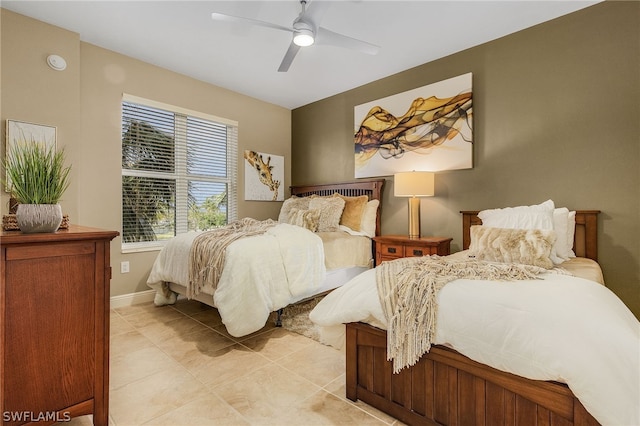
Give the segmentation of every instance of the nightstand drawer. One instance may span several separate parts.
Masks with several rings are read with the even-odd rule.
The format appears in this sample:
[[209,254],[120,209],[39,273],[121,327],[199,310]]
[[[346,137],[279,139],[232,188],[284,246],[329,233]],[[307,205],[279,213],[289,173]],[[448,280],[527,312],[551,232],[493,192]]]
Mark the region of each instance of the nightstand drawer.
[[384,261],[388,261],[406,257],[419,257],[437,254],[443,256],[450,254],[450,243],[453,238],[441,237],[410,238],[406,236],[391,235],[385,236],[377,236],[372,239],[375,241],[376,265],[378,265]]
[[423,246],[416,246],[407,245],[405,248],[405,257],[420,257],[432,254],[436,252],[431,249],[437,249],[437,247]]
[[404,257],[404,246],[401,244],[395,244],[383,243],[380,247],[380,252],[381,256],[393,258],[399,258]]

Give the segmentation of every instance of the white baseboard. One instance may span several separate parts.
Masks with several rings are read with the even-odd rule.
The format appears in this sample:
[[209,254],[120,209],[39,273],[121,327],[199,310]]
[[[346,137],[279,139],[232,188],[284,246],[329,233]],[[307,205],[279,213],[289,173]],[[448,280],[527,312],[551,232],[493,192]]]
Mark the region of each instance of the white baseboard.
[[129,306],[141,303],[153,302],[157,290],[148,290],[139,292],[116,296],[110,297],[110,304],[111,308],[117,308]]

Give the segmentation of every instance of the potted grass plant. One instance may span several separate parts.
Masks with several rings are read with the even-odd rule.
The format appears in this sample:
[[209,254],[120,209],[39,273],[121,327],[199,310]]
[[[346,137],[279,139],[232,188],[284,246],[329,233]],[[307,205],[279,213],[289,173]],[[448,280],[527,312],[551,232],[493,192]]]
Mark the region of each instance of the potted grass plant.
[[63,216],[59,202],[69,183],[70,166],[65,166],[65,157],[64,150],[57,151],[54,146],[49,146],[33,141],[21,141],[12,146],[4,163],[6,174],[6,183],[12,195],[19,203],[16,213],[16,221],[21,231],[26,233],[55,232],[61,224]]

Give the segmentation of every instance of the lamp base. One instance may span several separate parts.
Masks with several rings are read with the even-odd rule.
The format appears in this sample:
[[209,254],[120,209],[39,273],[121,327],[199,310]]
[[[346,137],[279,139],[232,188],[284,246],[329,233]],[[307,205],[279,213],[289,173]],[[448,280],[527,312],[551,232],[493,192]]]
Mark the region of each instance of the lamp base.
[[409,208],[408,212],[409,214],[408,220],[409,226],[409,239],[419,239],[421,235],[420,224],[420,198],[414,197],[408,198]]

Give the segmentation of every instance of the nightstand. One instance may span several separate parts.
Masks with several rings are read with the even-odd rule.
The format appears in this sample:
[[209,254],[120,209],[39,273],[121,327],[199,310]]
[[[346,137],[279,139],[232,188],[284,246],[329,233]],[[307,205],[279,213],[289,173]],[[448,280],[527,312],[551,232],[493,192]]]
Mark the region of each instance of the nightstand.
[[376,266],[384,261],[407,257],[423,256],[436,254],[441,256],[450,255],[450,243],[453,238],[439,237],[424,237],[411,239],[407,236],[398,235],[374,236],[376,257]]

